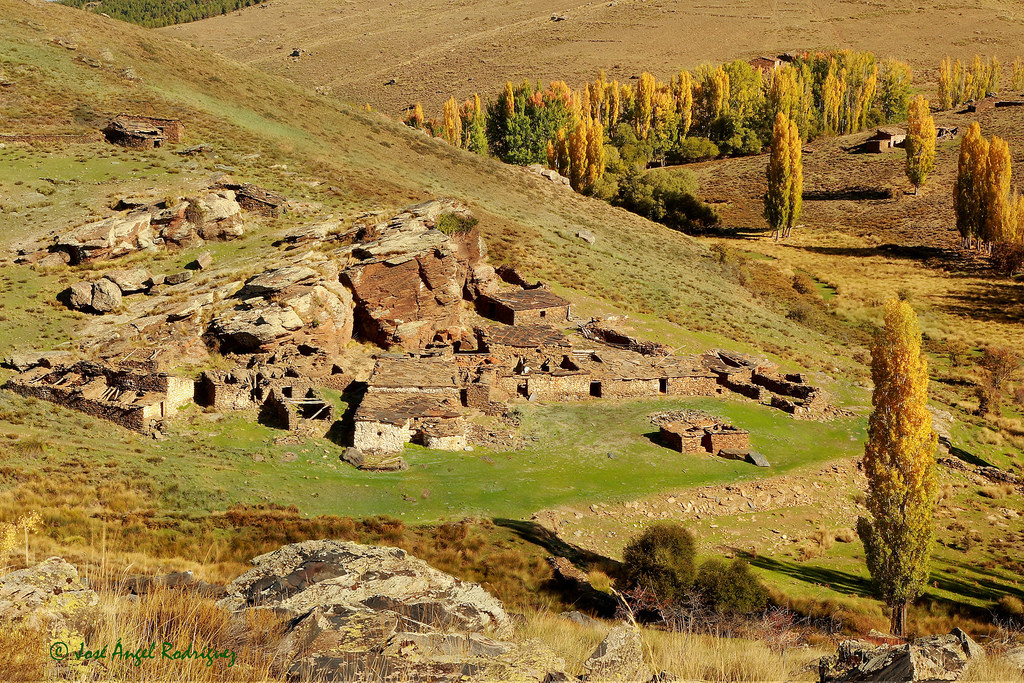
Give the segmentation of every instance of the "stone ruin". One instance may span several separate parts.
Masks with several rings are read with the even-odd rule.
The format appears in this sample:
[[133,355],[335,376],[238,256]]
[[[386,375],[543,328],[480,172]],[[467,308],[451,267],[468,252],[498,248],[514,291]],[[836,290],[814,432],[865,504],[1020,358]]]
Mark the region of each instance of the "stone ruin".
[[113,368],[105,364],[85,361],[66,365],[60,364],[49,367],[38,366],[21,373],[10,380],[4,387],[21,395],[40,399],[110,421],[128,429],[145,433],[162,421],[173,417],[177,409],[191,402],[194,394],[194,382],[190,379],[172,376],[162,372],[146,372],[125,368]]
[[[826,405],[822,394],[799,375],[778,375],[772,363],[721,349],[696,356],[677,356],[662,345],[636,338],[606,320],[590,320],[571,338],[564,333],[572,313],[568,301],[507,266],[496,269],[486,263],[486,247],[466,206],[443,198],[411,206],[393,215],[365,214],[348,225],[329,217],[287,233],[277,251],[256,262],[261,268],[243,280],[214,266],[208,253],[197,258],[204,282],[191,281],[193,270],[157,276],[140,266],[102,271],[97,280],[75,284],[67,294],[74,308],[101,313],[79,331],[79,349],[105,361],[89,365],[91,377],[105,377],[106,386],[121,387],[125,358],[139,349],[156,349],[164,368],[205,361],[214,350],[237,362],[233,369],[203,372],[186,391],[152,367],[147,390],[136,396],[90,391],[82,398],[46,386],[100,386],[46,367],[15,378],[9,386],[80,409],[144,432],[152,418],[191,400],[211,410],[242,411],[297,438],[346,435],[349,462],[368,469],[401,469],[400,452],[410,442],[441,450],[463,450],[471,444],[475,416],[506,414],[513,400],[566,401],[741,394],[799,416],[814,415]],[[22,254],[21,262],[41,264],[58,253],[61,265],[113,258],[157,245],[227,238],[242,228],[236,190],[220,188],[172,206],[125,199],[126,214],[70,231],[41,253]],[[749,447],[749,435],[725,426],[700,433],[701,447],[720,454]],[[345,400],[358,403],[344,430],[322,389],[353,392]],[[370,358],[353,341],[413,351]],[[445,215],[454,215],[465,229],[445,232],[439,228]],[[129,418],[105,404],[126,402],[141,413]],[[470,309],[496,320],[483,325]],[[157,400],[161,390],[175,398]]]
[[707,453],[733,459],[741,459],[766,468],[769,464],[761,455],[751,450],[749,431],[737,427],[719,418],[700,411],[677,411],[653,415],[651,419],[652,423],[659,428],[659,438],[663,444],[672,449],[686,454],[700,454]]

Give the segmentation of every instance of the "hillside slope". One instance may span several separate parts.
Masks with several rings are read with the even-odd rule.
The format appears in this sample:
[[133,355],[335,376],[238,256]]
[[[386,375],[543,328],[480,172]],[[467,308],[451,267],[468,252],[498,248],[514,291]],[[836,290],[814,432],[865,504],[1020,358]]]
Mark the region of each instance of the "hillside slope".
[[[108,206],[120,196],[146,187],[155,191],[193,182],[225,165],[237,176],[325,206],[323,210],[347,217],[366,210],[398,207],[426,197],[448,195],[465,201],[478,213],[494,262],[511,262],[538,276],[594,298],[579,300],[600,307],[602,298],[628,311],[655,314],[685,323],[672,333],[674,344],[697,348],[730,339],[787,345],[791,324],[730,279],[697,241],[596,200],[585,198],[499,162],[448,147],[377,114],[364,112],[315,95],[283,80],[144,29],[58,5],[1,0],[0,41],[9,86],[0,91],[6,112],[5,132],[88,132],[118,110],[184,119],[187,144],[212,143],[215,157],[175,169],[181,158],[169,154],[139,165],[134,175],[116,167],[111,147],[99,142],[72,156],[36,144],[27,151],[5,150],[2,186],[6,211],[0,219],[0,238],[7,245],[110,213]],[[598,236],[591,246],[574,236],[584,228]],[[58,181],[38,192],[43,168]],[[47,289],[47,275],[29,286]],[[33,326],[31,316],[18,324]],[[240,251],[238,257],[259,255]]]
[[610,77],[624,82],[646,69],[665,79],[684,68],[794,50],[850,48],[908,59],[926,81],[946,53],[968,59],[975,53],[995,54],[1008,63],[1019,49],[1024,29],[1011,1],[935,3],[903,0],[881,3],[864,0],[797,0],[769,3],[742,0],[697,4],[676,0],[617,0],[609,2],[518,0],[497,4],[484,1],[411,0],[347,2],[328,7],[316,0],[273,0],[227,15],[164,29],[165,34],[180,37],[312,87],[324,87],[354,102],[367,102],[392,114],[419,100],[434,114],[447,97],[496,92],[507,81],[564,79],[575,88],[605,69]]

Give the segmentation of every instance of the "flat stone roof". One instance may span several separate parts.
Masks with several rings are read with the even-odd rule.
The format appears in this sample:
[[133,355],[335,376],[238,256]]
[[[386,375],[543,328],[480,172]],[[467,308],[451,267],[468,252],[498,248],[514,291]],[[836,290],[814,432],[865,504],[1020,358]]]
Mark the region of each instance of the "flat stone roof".
[[514,311],[521,311],[569,306],[569,301],[544,288],[536,288],[494,293],[488,296],[491,300]]
[[376,366],[368,381],[370,388],[394,389],[407,388],[458,388],[458,367],[452,358],[436,357],[417,358],[407,357],[405,358],[382,358],[377,360]]
[[519,348],[530,348],[558,346],[563,347],[570,346],[563,332],[553,327],[545,325],[528,325],[510,326],[494,325],[482,329],[485,344],[489,345],[504,346]]
[[391,424],[400,424],[415,418],[453,419],[461,416],[456,399],[447,395],[408,393],[370,392],[363,397],[353,419],[362,422],[381,422]]

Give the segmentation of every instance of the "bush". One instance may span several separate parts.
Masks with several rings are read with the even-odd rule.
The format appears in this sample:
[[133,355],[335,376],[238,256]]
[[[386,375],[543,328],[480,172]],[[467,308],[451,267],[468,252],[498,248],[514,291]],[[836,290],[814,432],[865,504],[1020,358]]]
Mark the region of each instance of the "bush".
[[718,217],[710,206],[696,198],[697,182],[693,173],[685,169],[655,169],[645,173],[629,173],[621,178],[619,184],[619,196],[615,203],[633,212],[677,230],[687,230],[712,226],[718,223]]
[[992,253],[992,259],[993,267],[1000,273],[1010,276],[1024,268],[1024,244],[999,242],[994,245]]
[[751,571],[748,564],[741,560],[734,560],[730,565],[719,559],[711,559],[702,564],[694,582],[695,587],[705,601],[717,612],[737,614],[746,614],[760,610],[767,604],[766,588]]
[[442,214],[438,217],[436,226],[438,230],[450,236],[453,235],[468,232],[474,228],[478,221],[475,217],[464,217],[454,213],[451,212]]
[[701,137],[688,137],[679,141],[675,147],[669,152],[668,159],[674,163],[682,163],[710,159],[719,156],[720,152],[719,147],[709,139]]
[[694,554],[695,538],[691,531],[679,525],[671,524],[659,524],[650,527],[642,534],[629,542],[623,553],[622,582],[626,590],[637,588],[652,591],[659,600],[667,602],[680,600],[693,583],[695,573]]
[[1024,617],[1024,602],[1014,596],[1008,595],[1002,595],[998,601],[998,605],[1001,611],[1008,616],[1019,619]]
[[946,353],[951,366],[958,367],[965,365],[971,350],[969,344],[963,339],[958,337],[950,338],[945,341]]
[[814,294],[817,290],[815,281],[807,273],[796,273],[793,277],[793,288],[798,292],[802,294]]
[[802,324],[808,324],[814,320],[816,316],[816,311],[812,305],[804,301],[797,301],[786,315],[786,318]]

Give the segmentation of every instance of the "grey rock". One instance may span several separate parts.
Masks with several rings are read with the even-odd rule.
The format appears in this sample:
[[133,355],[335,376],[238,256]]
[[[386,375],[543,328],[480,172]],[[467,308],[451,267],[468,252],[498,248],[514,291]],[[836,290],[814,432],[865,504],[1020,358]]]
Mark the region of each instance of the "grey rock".
[[211,324],[212,331],[225,348],[238,351],[256,351],[262,346],[285,336],[302,327],[304,323],[295,312],[289,308],[270,304],[261,307],[234,309],[215,319]]
[[593,233],[587,230],[581,230],[576,233],[577,237],[591,245],[596,242],[596,238]]
[[92,288],[92,296],[91,305],[92,309],[98,312],[108,312],[116,310],[120,308],[122,304],[122,293],[118,286],[113,282],[107,279],[101,279],[93,283]]
[[196,259],[194,263],[199,270],[204,270],[208,268],[212,265],[213,259],[212,254],[208,251],[201,253]]
[[266,271],[247,280],[236,296],[243,299],[269,296],[302,282],[312,282],[317,276],[317,272],[310,268],[302,266],[286,266]]
[[746,455],[746,461],[759,467],[769,467],[770,465],[767,459],[761,454],[755,451],[749,451]]
[[30,352],[13,354],[3,359],[3,366],[21,372],[37,367],[53,368],[57,366],[72,363],[75,354],[65,351],[50,351],[48,352]]
[[98,596],[79,576],[75,567],[59,557],[51,557],[35,566],[8,574],[0,578],[0,617],[35,627],[56,629],[66,625],[68,621],[98,603]]
[[166,274],[155,274],[150,276],[146,283],[147,288],[151,288],[157,286],[165,284],[166,280]]
[[584,664],[585,681],[636,681],[647,680],[650,675],[644,660],[642,641],[638,629],[625,625],[619,625],[611,629],[607,635]]
[[719,449],[718,455],[721,457],[734,460],[746,460],[749,454],[749,449]]
[[947,635],[936,635],[919,638],[910,644],[874,647],[855,641],[845,641],[840,644],[836,655],[823,658],[819,661],[819,680],[823,683],[879,683],[883,682],[907,683],[960,680],[971,662],[985,656],[984,650],[964,632],[957,628]]
[[76,310],[84,310],[91,307],[92,299],[92,283],[86,282],[79,282],[72,285],[69,289],[69,305]]
[[303,614],[315,608],[338,606],[398,613],[409,619],[440,629],[480,632],[491,629],[498,633],[509,632],[509,619],[500,602],[478,585],[462,581],[433,568],[398,548],[369,546],[348,542],[325,540],[292,544],[252,559],[255,568],[239,577],[227,587],[228,597],[217,604],[233,610],[256,606]]
[[578,611],[565,611],[558,615],[581,626],[591,627],[600,625],[600,622],[590,616]]
[[129,294],[143,291],[149,288],[148,282],[151,277],[151,273],[142,266],[128,269],[115,269],[104,274],[104,278],[116,284],[123,294]]
[[178,285],[187,282],[192,279],[194,275],[194,271],[188,270],[187,270],[165,276],[165,283],[169,285]]

